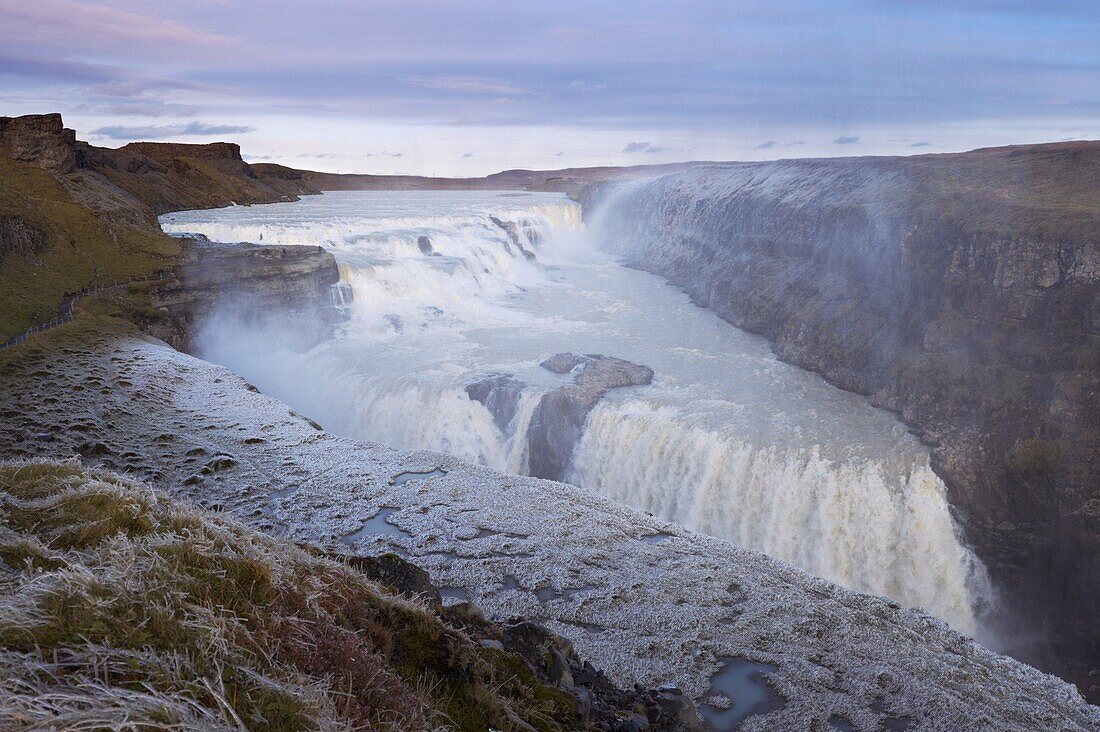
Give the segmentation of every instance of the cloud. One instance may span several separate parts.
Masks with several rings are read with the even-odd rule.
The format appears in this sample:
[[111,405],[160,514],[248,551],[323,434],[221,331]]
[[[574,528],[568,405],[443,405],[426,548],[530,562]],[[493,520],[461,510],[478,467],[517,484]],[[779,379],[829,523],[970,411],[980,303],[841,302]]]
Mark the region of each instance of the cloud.
[[330,159],[334,159],[337,157],[335,154],[323,153],[302,153],[297,155],[298,158]]
[[111,125],[92,130],[90,134],[101,137],[118,140],[157,140],[178,137],[227,135],[241,134],[253,131],[254,127],[239,125],[213,125],[200,122],[192,122],[188,124],[136,126]]
[[860,139],[859,136],[841,136],[833,139],[833,144],[838,145],[849,145],[858,143]]
[[926,141],[922,141],[920,142],[916,142],[909,146],[914,148],[927,147],[931,146],[931,143]]
[[629,142],[621,151],[626,154],[643,153],[659,153],[669,151],[667,147],[656,146],[646,141]]
[[764,150],[773,148],[773,147],[777,146],[777,142],[773,140],[769,140],[760,144],[756,146],[756,149]]
[[0,40],[12,45],[59,48],[68,51],[78,47],[112,52],[121,47],[127,48],[144,47],[163,51],[167,48],[224,49],[241,43],[224,35],[205,32],[169,18],[166,13],[146,14],[113,8],[101,3],[84,3],[71,0],[36,0],[32,2],[12,2],[0,0],[4,21],[0,34]]
[[475,155],[471,152],[466,152],[461,155],[462,158],[471,158]]
[[805,140],[796,140],[798,141],[793,141],[785,143],[784,146],[786,147],[799,146],[803,146],[807,144]]
[[571,91],[578,92],[592,92],[605,90],[608,88],[606,84],[589,82],[577,80],[570,83],[567,88]]
[[489,77],[473,75],[450,75],[448,76],[412,76],[405,78],[408,83],[416,86],[454,93],[485,95],[527,95],[529,91],[508,81]]

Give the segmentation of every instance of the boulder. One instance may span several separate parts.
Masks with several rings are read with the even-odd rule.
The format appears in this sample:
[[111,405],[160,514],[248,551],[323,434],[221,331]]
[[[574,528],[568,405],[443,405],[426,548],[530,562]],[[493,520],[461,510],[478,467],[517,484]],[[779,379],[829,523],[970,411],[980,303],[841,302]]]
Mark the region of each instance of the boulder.
[[376,556],[347,556],[347,562],[370,579],[400,595],[423,600],[434,607],[442,607],[442,601],[439,591],[432,583],[427,571],[407,561],[395,554],[389,553]]
[[581,434],[587,415],[608,390],[619,387],[648,385],[653,379],[653,369],[621,359],[599,355],[580,356],[570,353],[559,353],[543,362],[542,366],[555,373],[563,374],[573,372],[573,382],[543,395],[532,417],[527,433],[530,476],[562,481],[571,462],[573,449]]
[[470,399],[484,405],[492,415],[495,423],[502,433],[506,432],[516,414],[522,393],[527,385],[506,374],[491,374],[464,387]]

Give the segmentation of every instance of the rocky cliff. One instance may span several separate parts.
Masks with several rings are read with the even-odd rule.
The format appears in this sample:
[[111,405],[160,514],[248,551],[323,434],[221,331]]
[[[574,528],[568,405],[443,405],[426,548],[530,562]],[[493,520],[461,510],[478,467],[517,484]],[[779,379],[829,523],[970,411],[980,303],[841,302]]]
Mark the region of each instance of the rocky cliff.
[[251,244],[221,245],[189,241],[182,262],[172,270],[171,278],[151,286],[148,292],[150,306],[157,315],[149,318],[142,324],[146,329],[181,350],[191,351],[198,322],[219,312],[231,313],[236,317],[260,319],[272,312],[278,312],[281,320],[290,317],[308,319],[312,327],[302,330],[321,337],[323,328],[339,319],[339,313],[333,306],[332,288],[339,282],[339,269],[332,254],[317,246],[262,246]]
[[976,151],[959,155],[776,162],[703,167],[607,191],[604,213],[614,245],[631,265],[663,275],[735,325],[769,337],[779,355],[899,413],[933,447],[934,465],[949,487],[968,538],[989,565],[1019,626],[1005,629],[1010,638],[1045,636],[1036,646],[1020,642],[1012,648],[1018,655],[1070,675],[1088,689],[1087,670],[1100,667],[1100,631],[1095,616],[1100,594],[1100,143],[1074,143]]
[[78,290],[145,275],[175,265],[181,252],[177,243],[162,233],[155,216],[165,211],[290,200],[300,195],[320,192],[301,172],[278,165],[255,169],[242,159],[239,146],[232,143],[193,144],[133,143],[117,149],[100,148],[78,140],[58,114],[0,117],[0,280],[0,336],[7,337],[50,316],[63,299]]

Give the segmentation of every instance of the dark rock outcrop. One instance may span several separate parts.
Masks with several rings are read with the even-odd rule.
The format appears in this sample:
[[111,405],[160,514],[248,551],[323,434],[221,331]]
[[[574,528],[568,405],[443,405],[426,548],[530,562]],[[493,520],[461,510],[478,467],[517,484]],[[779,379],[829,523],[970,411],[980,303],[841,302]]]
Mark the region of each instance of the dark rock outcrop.
[[0,266],[9,254],[13,254],[24,257],[38,255],[46,248],[46,238],[44,233],[30,224],[23,218],[16,216],[6,216],[0,215]]
[[537,258],[534,252],[524,247],[517,226],[514,222],[504,221],[494,216],[489,216],[491,222],[506,233],[512,243],[523,255],[528,260],[532,261]]
[[559,374],[568,373],[578,366],[572,382],[544,394],[535,410],[527,431],[529,463],[528,473],[532,476],[554,480],[563,480],[570,464],[574,447],[581,434],[586,416],[608,390],[619,387],[645,385],[652,383],[653,369],[620,359],[599,355],[578,356],[566,353],[553,356],[542,363],[542,367]]
[[[538,624],[527,620],[517,619],[502,626],[501,644],[504,651],[516,654],[542,679],[567,690],[577,699],[580,715],[587,728],[621,732],[625,730],[682,731],[704,732],[704,727],[691,700],[674,688],[646,689],[637,686],[630,690],[620,690],[599,670],[580,658],[569,641]],[[616,711],[626,709],[635,712],[625,716]]]
[[1100,143],[1068,143],[945,155],[709,166],[656,179],[620,192],[608,211],[627,263],[664,276],[731,323],[770,338],[778,355],[900,414],[933,449],[934,467],[946,482],[968,537],[1010,600],[1029,636],[1050,634],[1046,648],[1014,648],[1019,656],[1077,680],[1100,660],[1100,450]]
[[491,374],[464,387],[470,399],[484,405],[493,416],[494,422],[502,432],[506,432],[516,414],[522,393],[527,386],[510,375],[504,374]]
[[424,235],[418,236],[417,244],[419,251],[423,254],[430,255],[433,251],[432,243],[429,237]]
[[538,682],[567,693],[576,700],[576,711],[584,729],[618,732],[625,730],[648,730],[667,732],[701,732],[705,729],[692,700],[673,687],[650,689],[639,686],[624,690],[615,685],[604,673],[578,655],[571,642],[540,624],[523,618],[516,618],[504,623],[489,621],[477,607],[465,602],[444,608],[439,588],[433,584],[427,571],[398,555],[389,553],[376,556],[346,555],[321,551],[310,545],[301,545],[306,551],[347,563],[370,579],[397,595],[424,602],[454,625],[471,635],[483,648],[514,656]]
[[317,246],[265,246],[244,243],[235,245],[202,245],[189,247],[185,261],[173,271],[174,278],[149,289],[150,306],[164,316],[143,324],[149,332],[186,351],[192,349],[196,323],[216,310],[246,319],[261,319],[276,311],[281,319],[307,319],[318,324],[331,323],[340,318],[340,312],[333,304],[333,287],[339,282],[339,269],[332,254]]
[[0,117],[0,152],[17,161],[35,164],[52,172],[60,174],[70,173],[76,166],[77,158],[75,147],[76,139],[74,130],[65,128],[60,113],[11,117]]
[[335,555],[347,562],[370,579],[402,596],[423,601],[433,607],[437,608],[442,606],[442,599],[439,589],[433,585],[427,571],[395,554],[387,553],[376,556],[349,556]]

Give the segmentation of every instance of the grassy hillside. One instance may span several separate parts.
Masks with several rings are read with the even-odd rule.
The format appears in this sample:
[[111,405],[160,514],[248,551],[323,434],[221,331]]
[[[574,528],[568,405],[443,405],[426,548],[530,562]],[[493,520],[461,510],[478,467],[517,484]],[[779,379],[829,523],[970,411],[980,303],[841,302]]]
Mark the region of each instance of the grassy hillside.
[[101,206],[96,207],[81,193],[90,191],[78,176],[60,177],[35,166],[0,156],[0,255],[0,341],[36,323],[52,319],[58,305],[68,294],[89,286],[144,275],[170,263],[179,250],[178,244],[138,215],[111,215]]
[[0,464],[0,698],[0,729],[52,728],[251,729],[278,730],[333,729],[421,730],[448,728],[475,730],[580,729],[575,699],[560,689],[541,683],[519,657],[480,641],[454,621],[461,613],[396,596],[355,569],[250,530],[230,520],[170,502],[146,486],[72,463]]

